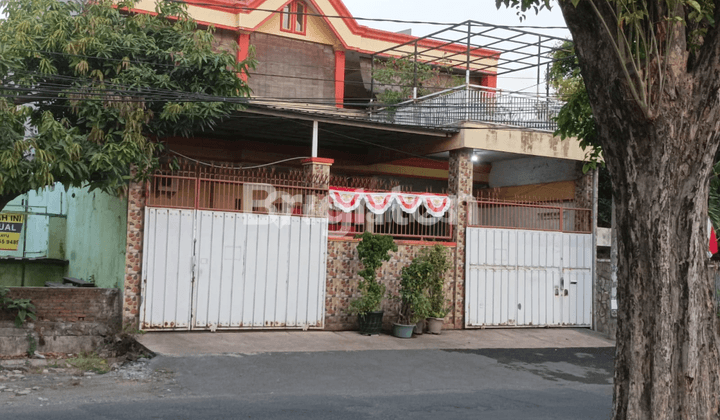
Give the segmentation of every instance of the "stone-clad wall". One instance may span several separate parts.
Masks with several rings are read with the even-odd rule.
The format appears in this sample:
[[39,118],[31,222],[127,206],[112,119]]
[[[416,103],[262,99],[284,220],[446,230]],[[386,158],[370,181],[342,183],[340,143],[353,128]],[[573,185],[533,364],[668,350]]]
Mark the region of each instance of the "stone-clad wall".
[[[611,263],[609,259],[598,259],[596,269],[596,289],[593,297],[595,308],[595,327],[596,331],[606,334],[609,338],[614,339],[616,335],[617,325],[617,318],[612,316],[611,311],[610,304],[612,296]],[[720,309],[720,265],[712,262],[709,266],[709,274],[714,280],[715,290],[716,314]]]
[[[347,313],[349,302],[354,298],[358,296],[357,287],[360,278],[357,274],[362,267],[357,255],[356,249],[359,240],[353,239],[345,239],[339,240],[331,239],[328,243],[325,326],[325,330],[345,330],[357,328],[357,316],[352,316]],[[392,254],[391,260],[383,264],[379,276],[385,284],[389,293],[393,295],[397,295],[400,280],[400,274],[403,267],[409,264],[412,260],[422,249],[432,245],[410,241],[395,241],[398,245],[398,251]],[[398,303],[386,298],[383,303],[384,317],[384,329],[390,329],[392,322],[396,321],[399,307]],[[446,273],[445,294],[449,305],[453,304],[452,299],[455,289],[453,280],[456,276],[452,268]],[[445,319],[445,328],[453,328],[454,322],[453,315],[456,311],[451,311]],[[455,246],[446,245],[449,259],[453,260],[455,256]]]
[[598,259],[596,267],[596,280],[593,298],[595,311],[594,318],[596,331],[605,334],[611,339],[615,338],[617,326],[617,318],[612,316],[611,311],[611,307],[612,289],[613,285],[611,277],[611,264],[609,259]]
[[143,235],[144,223],[144,213],[146,201],[145,183],[131,182],[128,191],[127,241],[126,246],[126,261],[122,311],[123,315],[123,322],[137,327],[139,318],[139,310],[141,299],[140,292],[141,288]]

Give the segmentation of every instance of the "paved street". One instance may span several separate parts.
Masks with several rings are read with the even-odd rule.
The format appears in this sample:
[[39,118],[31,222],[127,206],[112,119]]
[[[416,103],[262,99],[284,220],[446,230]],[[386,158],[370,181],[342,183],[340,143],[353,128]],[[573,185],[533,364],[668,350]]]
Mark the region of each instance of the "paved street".
[[612,347],[583,347],[506,349],[314,351],[192,356],[158,356],[143,365],[153,380],[141,381],[97,377],[64,394],[47,393],[16,398],[9,404],[0,398],[3,419],[247,419],[582,419],[609,419],[612,398]]

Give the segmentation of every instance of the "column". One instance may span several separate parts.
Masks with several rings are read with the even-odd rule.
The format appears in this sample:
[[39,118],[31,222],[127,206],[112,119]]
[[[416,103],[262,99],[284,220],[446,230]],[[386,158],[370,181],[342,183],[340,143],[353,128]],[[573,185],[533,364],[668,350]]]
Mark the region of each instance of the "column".
[[[144,213],[146,202],[146,186],[144,182],[136,182],[132,181],[128,188],[128,207],[125,272],[122,311],[124,325],[129,324],[134,327],[138,327],[140,302],[141,298],[142,264],[144,217]],[[131,172],[131,176],[135,175],[134,168]]]
[[465,279],[465,241],[468,209],[467,202],[472,198],[473,178],[473,166],[472,159],[473,149],[459,149],[450,151],[448,182],[448,192],[455,200],[455,224],[453,230],[453,241],[457,243],[454,262],[455,278],[453,290],[453,298],[454,304],[452,312],[452,326],[456,329],[462,329],[464,325],[464,301]]
[[343,108],[344,98],[345,72],[345,51],[335,51],[335,100],[337,108]]
[[[320,158],[315,157],[302,160],[303,169],[306,181],[306,186],[311,188],[327,190],[329,187],[330,177],[330,168],[334,162],[334,159]],[[307,195],[306,202],[304,203],[307,207],[306,214],[319,217],[327,217],[328,203],[327,191],[322,196],[316,191]]]
[[[242,62],[248,58],[248,53],[250,45],[250,33],[240,33],[238,36],[238,40],[237,63]],[[249,76],[245,73],[242,73],[240,76],[243,81],[247,82]]]

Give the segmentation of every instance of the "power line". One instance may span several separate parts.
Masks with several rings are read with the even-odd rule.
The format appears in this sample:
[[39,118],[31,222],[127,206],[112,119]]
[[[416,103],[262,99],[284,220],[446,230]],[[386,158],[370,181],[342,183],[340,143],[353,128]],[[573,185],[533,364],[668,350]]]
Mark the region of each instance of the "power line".
[[[458,23],[433,21],[410,20],[379,18],[371,18],[348,15],[331,15],[325,14],[304,12],[303,15],[316,17],[320,17],[332,19],[349,19],[361,21],[367,21],[391,23],[432,25],[441,26],[451,26]],[[184,4],[190,6],[207,6],[215,8],[221,8],[230,9],[236,11],[259,11],[280,14],[297,15],[297,12],[284,12],[280,10],[259,8],[255,8],[246,6],[226,5],[218,4],[214,3],[190,2],[182,0],[167,0],[168,2]],[[562,29],[568,29],[564,26],[553,27],[543,26],[530,26],[519,25],[515,26],[498,26],[505,28],[540,29],[547,29],[551,30]]]

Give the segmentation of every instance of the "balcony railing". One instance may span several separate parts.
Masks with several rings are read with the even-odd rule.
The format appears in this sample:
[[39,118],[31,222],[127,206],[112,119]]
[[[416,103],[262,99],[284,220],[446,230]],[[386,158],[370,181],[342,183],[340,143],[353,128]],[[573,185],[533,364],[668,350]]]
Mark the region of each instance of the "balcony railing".
[[452,126],[461,121],[472,121],[527,128],[554,132],[558,127],[554,120],[564,103],[555,99],[518,93],[509,93],[488,87],[473,85],[463,85],[381,109],[371,114],[372,121],[428,127]]

